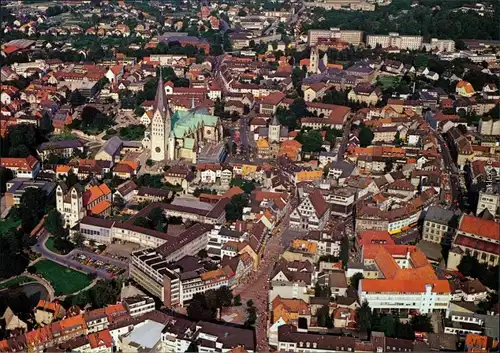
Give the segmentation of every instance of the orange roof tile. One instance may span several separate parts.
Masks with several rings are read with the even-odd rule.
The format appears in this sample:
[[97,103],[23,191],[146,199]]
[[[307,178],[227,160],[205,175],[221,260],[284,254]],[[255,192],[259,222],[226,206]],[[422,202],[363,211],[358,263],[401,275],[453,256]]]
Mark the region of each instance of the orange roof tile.
[[500,223],[495,221],[468,215],[464,215],[461,220],[459,227],[459,231],[466,233],[477,235],[487,238],[492,239],[497,241],[500,240]]
[[106,347],[111,347],[113,343],[112,337],[111,336],[109,330],[105,330],[89,334],[88,337],[91,348]]
[[71,166],[67,165],[57,165],[56,168],[56,172],[59,173],[65,173],[69,172],[72,168]]
[[95,215],[98,215],[104,212],[109,209],[112,205],[109,201],[105,200],[104,200],[93,206],[90,210],[90,212]]
[[435,280],[431,281],[425,280],[396,280],[386,279],[382,280],[374,279],[363,279],[361,282],[361,287],[363,292],[392,293],[409,293],[424,292],[427,284],[432,285],[432,292],[437,293],[450,293],[451,291],[449,283],[447,280]]

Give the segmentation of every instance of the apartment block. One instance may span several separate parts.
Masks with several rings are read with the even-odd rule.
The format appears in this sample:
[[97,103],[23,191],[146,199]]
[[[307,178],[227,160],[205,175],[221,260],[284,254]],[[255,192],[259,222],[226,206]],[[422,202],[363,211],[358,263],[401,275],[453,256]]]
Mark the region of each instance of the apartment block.
[[440,244],[442,243],[449,244],[458,224],[458,216],[452,211],[435,206],[430,206],[425,214],[424,223],[422,234],[423,240]]
[[417,50],[421,48],[423,40],[423,36],[402,36],[397,33],[393,32],[386,35],[367,35],[366,40],[366,45],[374,48],[379,44],[382,48],[395,47],[401,49]]

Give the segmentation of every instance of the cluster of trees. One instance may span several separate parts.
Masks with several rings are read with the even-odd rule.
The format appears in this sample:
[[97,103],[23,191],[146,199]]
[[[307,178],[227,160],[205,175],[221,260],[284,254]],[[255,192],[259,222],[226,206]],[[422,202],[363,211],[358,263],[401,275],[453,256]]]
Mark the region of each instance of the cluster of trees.
[[300,118],[314,115],[308,111],[305,101],[301,98],[298,98],[290,105],[289,109],[279,108],[277,110],[276,115],[281,125],[288,127],[289,131],[295,130],[297,128]]
[[132,124],[127,126],[120,128],[119,133],[119,135],[122,140],[131,141],[135,141],[140,140],[144,137],[144,133],[146,129],[145,125],[139,124]]
[[244,207],[248,206],[249,202],[249,198],[247,194],[240,194],[238,195],[234,195],[231,199],[229,203],[225,206],[226,216],[226,220],[230,221],[242,220],[243,210]]
[[109,116],[104,114],[97,109],[91,106],[87,106],[83,108],[81,115],[81,119],[77,119],[73,120],[69,127],[72,129],[78,129],[83,131],[84,133],[92,135],[96,135],[104,131],[110,127],[113,123],[113,118]]
[[46,13],[47,16],[50,17],[56,16],[62,13],[68,12],[70,9],[71,8],[67,6],[63,6],[55,5],[57,6],[52,6],[47,8]]
[[358,321],[358,328],[363,331],[379,331],[384,332],[386,336],[391,337],[414,340],[415,336],[414,332],[433,332],[433,328],[430,317],[426,315],[420,315],[412,317],[410,323],[402,323],[397,315],[385,314],[381,314],[377,312],[373,312],[366,301],[356,310]]
[[[302,31],[306,32],[310,29],[317,28],[327,29],[333,27],[355,30],[361,30],[369,34],[386,34],[390,32],[397,32],[407,35],[421,35],[427,38],[450,38],[456,40],[463,38],[490,39],[498,40],[500,35],[497,29],[500,27],[500,8],[497,3],[494,4],[495,12],[482,16],[474,12],[464,13],[460,11],[454,12],[453,7],[457,8],[467,3],[464,1],[455,1],[447,3],[439,2],[440,10],[435,10],[430,6],[419,6],[412,8],[409,0],[394,2],[389,6],[380,8],[376,11],[368,12],[327,10],[316,8],[312,16],[312,21],[304,22]],[[318,20],[323,17],[323,21]]]
[[205,292],[206,293],[198,293],[194,295],[187,309],[187,314],[189,318],[195,321],[210,321],[216,319],[222,308],[225,307],[231,306],[233,299],[233,295],[231,290],[226,285],[217,289],[213,289]]
[[249,327],[254,325],[257,319],[257,313],[256,309],[252,300],[251,299],[247,301],[247,307],[246,312],[247,316],[246,320],[244,324],[245,326]]
[[150,211],[147,217],[142,217],[140,216],[135,219],[134,225],[162,232],[166,232],[168,227],[168,221],[162,209],[160,208],[155,208]]
[[107,278],[103,280],[100,280],[92,287],[75,295],[66,297],[64,301],[65,306],[77,305],[82,308],[90,304],[94,308],[102,308],[110,304],[115,304],[122,287],[122,282],[117,279],[108,280]]
[[302,144],[302,152],[320,152],[322,149],[323,138],[320,131],[316,130],[310,130],[308,131],[301,131],[295,139]]
[[361,123],[360,128],[359,135],[359,139],[361,147],[365,147],[370,146],[374,137],[374,134],[369,127],[368,127]]
[[211,194],[216,195],[218,191],[207,188],[196,188],[193,193],[193,196],[198,197],[202,194]]
[[486,263],[481,263],[474,257],[467,255],[462,258],[460,263],[457,268],[464,276],[475,278],[479,279],[480,282],[487,287],[496,291],[498,290],[499,286],[498,280],[499,276],[499,266],[489,267]]
[[46,141],[45,136],[46,132],[38,128],[32,124],[19,124],[8,129],[5,138],[0,137],[0,152],[2,156],[9,157],[17,157],[24,158],[30,155],[37,155],[36,149],[39,144]]
[[246,194],[250,194],[255,188],[255,183],[252,179],[252,181],[245,180],[240,178],[235,178],[231,180],[230,186],[236,186],[241,188]]
[[[57,209],[52,209],[47,215],[44,225],[45,230],[54,237],[54,246],[57,251],[62,254],[66,254],[70,252],[74,247],[73,243],[69,240],[69,231],[64,226],[64,221],[63,217]],[[80,247],[83,245],[83,237],[79,232],[75,239]]]

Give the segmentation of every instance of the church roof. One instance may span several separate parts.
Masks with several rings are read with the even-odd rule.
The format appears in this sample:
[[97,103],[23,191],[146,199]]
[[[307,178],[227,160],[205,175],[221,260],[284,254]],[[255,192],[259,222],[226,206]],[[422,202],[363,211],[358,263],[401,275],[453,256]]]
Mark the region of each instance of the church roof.
[[201,125],[210,126],[217,126],[218,117],[212,115],[202,114],[197,112],[181,111],[176,111],[172,117],[171,121],[174,134],[176,138],[183,138],[191,131],[197,130]]

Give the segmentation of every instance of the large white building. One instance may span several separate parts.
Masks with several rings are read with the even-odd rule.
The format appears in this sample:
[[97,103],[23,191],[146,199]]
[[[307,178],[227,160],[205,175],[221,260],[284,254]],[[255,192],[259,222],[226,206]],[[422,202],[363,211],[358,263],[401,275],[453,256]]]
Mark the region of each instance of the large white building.
[[366,40],[366,45],[374,48],[379,44],[382,48],[395,47],[401,49],[417,50],[421,48],[423,41],[423,36],[403,36],[398,33],[393,32],[386,35],[367,35]]
[[408,313],[413,310],[425,314],[438,310],[446,310],[452,297],[449,282],[438,278],[423,252],[414,246],[398,245],[381,245],[369,244],[362,247],[362,262],[368,270],[363,273],[365,278],[360,281],[358,293],[361,302],[367,301],[372,310],[397,310],[404,313]]

